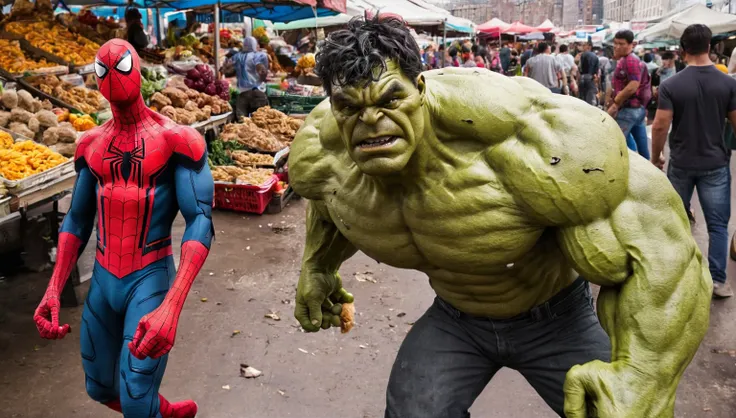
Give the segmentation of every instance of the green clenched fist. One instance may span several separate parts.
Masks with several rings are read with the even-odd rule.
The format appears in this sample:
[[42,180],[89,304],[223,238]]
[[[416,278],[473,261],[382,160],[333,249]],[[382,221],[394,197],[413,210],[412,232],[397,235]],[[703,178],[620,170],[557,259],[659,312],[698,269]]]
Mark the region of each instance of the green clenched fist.
[[327,329],[341,326],[340,316],[343,303],[353,303],[354,297],[344,289],[339,274],[329,274],[310,272],[304,269],[300,277],[297,289],[295,312],[295,316],[305,331],[310,332],[316,332],[320,329]]

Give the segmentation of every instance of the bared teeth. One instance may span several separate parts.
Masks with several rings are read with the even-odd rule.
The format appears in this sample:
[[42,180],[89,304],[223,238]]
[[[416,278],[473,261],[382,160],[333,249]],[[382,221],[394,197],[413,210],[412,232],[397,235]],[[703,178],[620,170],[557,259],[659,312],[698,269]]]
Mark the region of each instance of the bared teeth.
[[360,143],[359,146],[363,148],[366,148],[379,146],[389,144],[395,141],[397,137],[383,137],[381,138],[377,138],[366,140]]

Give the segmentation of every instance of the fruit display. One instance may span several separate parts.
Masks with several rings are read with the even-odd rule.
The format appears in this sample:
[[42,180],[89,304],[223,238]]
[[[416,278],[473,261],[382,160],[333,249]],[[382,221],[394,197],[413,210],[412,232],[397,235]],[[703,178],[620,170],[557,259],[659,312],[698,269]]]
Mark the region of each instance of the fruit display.
[[0,175],[8,180],[19,180],[42,172],[57,166],[67,161],[67,158],[43,145],[35,143],[30,140],[12,143],[8,147],[5,139],[0,142],[3,146],[0,149]]
[[89,89],[83,86],[75,86],[64,82],[54,75],[39,75],[25,78],[25,81],[45,93],[54,97],[86,114],[92,114],[107,108],[107,102],[99,91]]
[[23,22],[12,22],[5,25],[5,30],[12,33],[23,36],[31,45],[58,57],[71,64],[79,66],[89,64],[93,62],[100,45],[82,36],[73,33],[63,26],[54,22],[37,22],[33,23]]
[[78,14],[68,13],[64,13],[57,15],[57,19],[72,32],[77,33],[96,42],[105,42],[116,37],[120,37],[122,31],[124,31],[121,24],[116,22],[114,18],[110,17],[105,18],[96,16],[90,9],[81,9]]
[[204,44],[193,34],[188,34],[176,40],[172,32],[167,35],[167,44],[172,46],[164,52],[165,62],[191,60],[200,60],[206,63],[214,63],[214,57],[210,47]]
[[162,67],[141,67],[141,93],[145,101],[147,101],[152,97],[154,93],[159,92],[166,87],[167,77],[167,71]]
[[210,66],[204,64],[200,64],[188,71],[184,82],[186,86],[193,89],[207,94],[211,96],[217,96],[226,101],[229,101],[230,97],[230,86],[228,81],[224,79],[216,80],[214,72]]
[[[220,28],[220,46],[223,48],[235,48],[239,49],[242,48],[242,41],[237,38],[242,36],[242,32],[237,33],[233,30],[228,28]],[[214,25],[209,25],[208,31],[211,37],[214,32]]]
[[37,61],[27,56],[22,50],[18,41],[14,40],[0,39],[0,67],[11,73],[22,73],[35,70],[59,66],[55,63],[49,63],[44,58]]
[[247,167],[242,168],[235,166],[216,166],[211,168],[214,181],[219,182],[251,185],[256,186],[261,186],[268,182],[272,177],[274,172],[270,169]]
[[294,76],[304,75],[309,76],[316,76],[314,73],[314,69],[316,65],[316,60],[314,54],[308,53],[298,59],[296,67],[294,71]]
[[269,153],[277,152],[287,147],[284,143],[280,141],[270,132],[257,126],[250,118],[244,117],[241,123],[236,123],[225,125],[222,130],[220,137],[223,142],[235,141],[248,148],[257,151]]
[[0,131],[0,149],[6,149],[10,148],[14,144],[14,140],[12,136],[8,133],[4,131]]
[[51,0],[36,0],[34,3],[29,0],[15,0],[13,4],[10,15],[8,17],[8,21],[37,19],[41,18],[52,19],[53,15],[54,5],[51,4]]
[[273,166],[274,160],[272,156],[265,154],[251,153],[242,149],[237,151],[232,151],[230,155],[234,161],[236,166],[243,168],[246,167],[269,166]]
[[86,114],[85,115],[69,114],[69,121],[72,125],[75,130],[79,132],[83,132],[91,129],[97,126],[96,122],[90,115]]
[[299,119],[292,118],[283,113],[268,106],[266,106],[259,109],[250,116],[255,125],[270,132],[279,140],[285,143],[291,143],[304,121]]

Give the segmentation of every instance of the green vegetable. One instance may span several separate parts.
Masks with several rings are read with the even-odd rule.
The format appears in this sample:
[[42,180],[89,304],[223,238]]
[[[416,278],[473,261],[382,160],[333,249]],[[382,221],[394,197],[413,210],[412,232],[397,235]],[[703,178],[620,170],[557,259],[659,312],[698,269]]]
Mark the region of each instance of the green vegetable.
[[226,147],[227,142],[224,142],[220,140],[215,140],[210,143],[210,152],[209,157],[211,162],[214,166],[227,165],[232,165],[235,163],[230,156]]

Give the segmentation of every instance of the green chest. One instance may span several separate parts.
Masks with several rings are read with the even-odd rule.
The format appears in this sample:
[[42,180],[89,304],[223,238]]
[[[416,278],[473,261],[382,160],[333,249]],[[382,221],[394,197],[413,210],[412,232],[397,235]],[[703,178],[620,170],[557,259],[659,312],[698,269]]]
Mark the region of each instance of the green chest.
[[325,199],[331,217],[344,236],[359,249],[376,260],[398,267],[425,270],[443,270],[469,274],[495,273],[501,268],[522,258],[536,243],[544,228],[531,223],[487,167],[468,167],[425,183],[426,188],[409,188],[397,186],[388,186],[364,176],[328,193]]

